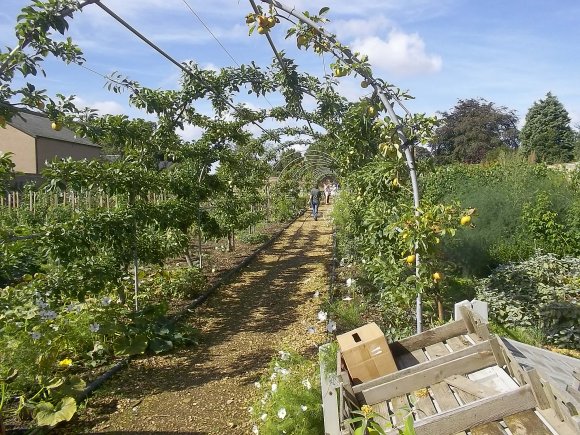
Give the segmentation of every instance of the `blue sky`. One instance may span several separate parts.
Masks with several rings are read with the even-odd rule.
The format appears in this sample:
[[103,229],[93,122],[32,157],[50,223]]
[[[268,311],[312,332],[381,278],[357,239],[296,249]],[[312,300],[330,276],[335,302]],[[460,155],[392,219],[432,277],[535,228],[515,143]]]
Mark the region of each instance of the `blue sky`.
[[[409,91],[416,99],[407,104],[412,111],[431,114],[452,109],[459,99],[482,98],[516,111],[522,122],[531,105],[550,91],[558,97],[570,114],[573,126],[580,123],[580,0],[489,0],[485,1],[463,0],[285,0],[285,4],[317,12],[322,6],[329,6],[329,28],[344,43],[369,55],[376,76]],[[249,35],[243,18],[251,9],[248,1],[241,0],[103,0],[104,3],[178,60],[193,60],[203,67],[215,68],[234,65],[228,54],[221,48],[188,7],[186,3],[200,16],[238,63],[254,62],[265,67],[271,62],[272,53],[264,37]],[[178,82],[179,70],[129,33],[95,5],[90,5],[71,21],[70,35],[84,50],[87,67],[105,75],[116,71],[151,88],[175,88]],[[132,116],[146,116],[127,105],[127,94],[115,95],[103,88],[104,78],[78,66],[49,61],[46,65],[47,79],[36,80],[35,84],[47,89],[49,94],[77,95],[79,102],[107,113],[126,113]],[[278,47],[294,58],[302,70],[322,77],[332,59],[297,50],[294,43],[284,40],[283,23],[271,31]],[[0,45],[14,46],[13,28],[19,10],[30,2],[23,0],[1,0],[0,21]],[[363,95],[359,79],[341,78],[340,89],[351,100]],[[268,107],[268,102],[250,97],[240,97],[253,106]],[[183,134],[189,138],[197,136],[199,132],[192,128]],[[274,104],[281,100],[273,94],[269,99]]]

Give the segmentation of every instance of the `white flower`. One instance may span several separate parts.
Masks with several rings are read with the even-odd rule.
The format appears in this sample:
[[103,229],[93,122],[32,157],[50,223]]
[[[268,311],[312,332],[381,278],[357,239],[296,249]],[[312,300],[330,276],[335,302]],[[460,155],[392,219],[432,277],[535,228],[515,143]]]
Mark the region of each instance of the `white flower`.
[[272,380],[276,379],[277,375],[277,373],[275,372],[271,374],[270,379],[271,380]]
[[255,388],[259,388],[257,389],[261,388],[261,386],[260,382],[257,381],[255,382],[254,383]]
[[250,412],[250,414],[253,413],[254,409],[254,408],[250,406],[250,408],[249,406],[247,410],[249,414]]
[[333,320],[329,321],[326,328],[328,333],[333,333],[336,329],[336,324]]
[[271,387],[271,389],[273,393],[276,392],[278,387],[276,383],[273,383]]
[[285,351],[279,351],[280,359],[283,361],[285,361],[289,359],[290,357],[290,353]]
[[215,273],[216,269],[214,268],[212,268],[211,271],[213,273]]
[[280,409],[277,414],[278,418],[283,419],[286,417],[287,413],[285,408],[280,408]]
[[314,334],[315,332],[315,328],[312,326],[310,326],[307,330],[308,334]]
[[42,319],[47,320],[52,320],[56,319],[57,315],[55,311],[51,310],[45,311],[47,310],[44,310],[39,313]]
[[106,296],[101,299],[101,305],[104,306],[108,306],[110,305],[112,301],[111,298]]
[[94,333],[98,332],[100,329],[100,324],[96,323],[91,323],[89,326],[89,330]]
[[260,416],[260,418],[262,421],[266,421],[267,417],[267,415],[268,414],[264,413]]
[[364,259],[361,260],[362,264],[366,264],[366,260]]
[[318,298],[320,294],[319,291],[317,291],[313,294],[313,298]]
[[281,368],[279,371],[279,372],[283,378],[284,377],[287,376],[290,372],[289,370],[285,368]]
[[35,331],[30,333],[31,337],[33,340],[37,340],[41,338],[42,334],[39,332]]
[[352,278],[348,278],[346,281],[346,286],[349,287],[354,283],[354,280]]
[[319,321],[322,322],[326,321],[327,319],[327,312],[323,311],[319,311],[318,316]]
[[308,407],[304,405],[301,405],[301,409],[304,413],[308,408]]
[[312,387],[310,381],[308,379],[304,379],[302,382],[302,385],[308,390],[310,390]]
[[259,430],[257,426],[258,425],[253,425],[252,429],[252,433],[256,435],[260,434],[259,433]]

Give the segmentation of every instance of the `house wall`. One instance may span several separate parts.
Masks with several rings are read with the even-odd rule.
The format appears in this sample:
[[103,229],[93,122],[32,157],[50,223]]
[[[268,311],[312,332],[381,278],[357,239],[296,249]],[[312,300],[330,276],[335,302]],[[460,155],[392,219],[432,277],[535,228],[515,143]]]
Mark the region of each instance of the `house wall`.
[[35,138],[7,124],[5,129],[0,129],[0,151],[5,152],[11,152],[14,154],[11,158],[15,165],[15,170],[22,173],[33,174],[37,173],[37,163],[35,147]]
[[39,173],[46,165],[45,161],[51,162],[55,157],[62,158],[70,157],[74,160],[91,159],[99,158],[101,149],[98,147],[61,141],[47,138],[39,137],[37,140],[37,165]]

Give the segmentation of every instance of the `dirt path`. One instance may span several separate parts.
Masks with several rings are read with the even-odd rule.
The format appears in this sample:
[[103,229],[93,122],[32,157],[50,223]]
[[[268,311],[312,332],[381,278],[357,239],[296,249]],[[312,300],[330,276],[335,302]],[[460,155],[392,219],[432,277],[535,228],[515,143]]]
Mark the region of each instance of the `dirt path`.
[[[91,433],[128,433],[177,432],[195,434],[250,434],[249,415],[247,409],[255,399],[256,391],[253,384],[264,372],[269,361],[281,348],[290,348],[304,354],[316,352],[316,344],[324,341],[323,324],[316,325],[321,298],[312,298],[317,290],[322,297],[328,287],[327,279],[331,255],[331,228],[324,218],[316,222],[306,215],[292,224],[273,245],[260,255],[230,284],[223,287],[187,320],[202,331],[202,343],[196,348],[182,350],[170,355],[153,357],[135,361],[90,402],[83,419],[91,428]],[[318,333],[308,335],[307,328],[315,324]]]

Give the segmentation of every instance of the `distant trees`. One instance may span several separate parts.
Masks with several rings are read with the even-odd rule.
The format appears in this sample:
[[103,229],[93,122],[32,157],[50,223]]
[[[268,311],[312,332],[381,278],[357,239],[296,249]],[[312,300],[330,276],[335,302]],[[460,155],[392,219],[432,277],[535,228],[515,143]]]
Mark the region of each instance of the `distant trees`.
[[475,99],[459,100],[456,106],[449,112],[442,112],[442,124],[436,131],[435,137],[431,145],[434,156],[441,161],[457,161],[467,163],[478,163],[484,160],[491,151],[502,149],[516,149],[518,145],[518,131],[516,126],[518,119],[515,112],[504,107],[497,107],[494,103],[481,99]]
[[570,126],[570,118],[568,113],[557,97],[548,92],[545,99],[535,102],[526,115],[526,121],[520,135],[522,146],[522,151],[527,155],[534,153],[538,161],[548,163],[567,162],[573,159],[574,155],[575,136],[574,132]]

